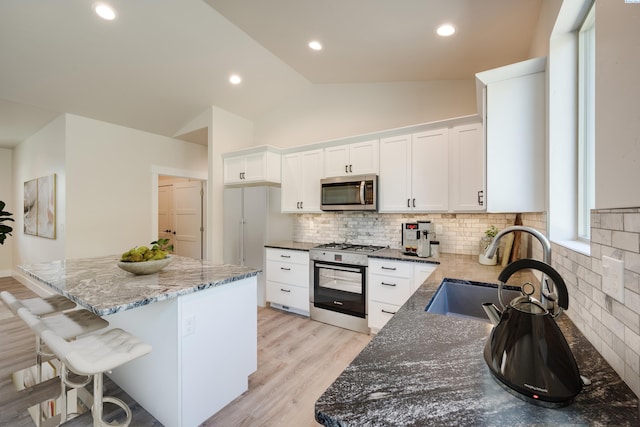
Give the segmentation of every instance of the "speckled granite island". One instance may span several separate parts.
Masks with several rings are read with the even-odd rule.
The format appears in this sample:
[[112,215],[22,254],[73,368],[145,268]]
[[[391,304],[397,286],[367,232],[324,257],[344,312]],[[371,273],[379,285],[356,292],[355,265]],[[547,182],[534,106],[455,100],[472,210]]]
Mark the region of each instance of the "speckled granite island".
[[119,269],[116,263],[119,257],[115,255],[107,257],[58,261],[47,263],[20,266],[19,269],[35,282],[67,297],[109,321],[111,327],[119,327],[136,335],[153,346],[151,354],[116,369],[108,376],[166,427],[198,425],[245,391],[248,386],[248,376],[257,369],[257,303],[256,276],[260,271],[236,265],[214,265],[204,261],[175,256],[170,265],[157,274],[136,276]]
[[[564,314],[557,320],[572,348],[582,375],[592,380],[568,407],[557,409],[547,409],[527,403],[511,395],[496,383],[485,364],[482,352],[491,328],[490,323],[429,313],[424,309],[444,277],[491,282],[496,282],[501,268],[480,266],[476,257],[445,255],[438,259],[440,266],[414,294],[361,353],[316,402],[316,420],[327,426],[483,426],[555,425],[640,426],[637,397]],[[390,257],[389,250],[380,257]]]

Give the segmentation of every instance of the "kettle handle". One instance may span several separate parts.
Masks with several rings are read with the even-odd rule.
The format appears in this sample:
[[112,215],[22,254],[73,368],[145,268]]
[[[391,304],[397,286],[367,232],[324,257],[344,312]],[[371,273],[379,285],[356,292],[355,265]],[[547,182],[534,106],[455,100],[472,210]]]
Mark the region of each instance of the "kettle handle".
[[520,259],[509,264],[499,275],[498,280],[503,283],[506,283],[511,276],[517,271],[530,268],[541,272],[548,276],[554,283],[556,287],[558,295],[558,306],[559,306],[567,310],[569,302],[568,292],[564,281],[558,272],[548,264],[534,259]]

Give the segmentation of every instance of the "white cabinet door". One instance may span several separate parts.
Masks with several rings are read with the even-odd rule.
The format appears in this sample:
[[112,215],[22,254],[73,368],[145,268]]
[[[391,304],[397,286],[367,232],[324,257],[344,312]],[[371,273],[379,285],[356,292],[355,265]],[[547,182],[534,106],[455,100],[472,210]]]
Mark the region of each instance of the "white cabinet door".
[[412,135],[411,169],[412,173],[411,186],[411,210],[420,212],[433,211],[448,211],[448,196],[449,192],[448,173],[449,164],[448,129],[444,128],[419,133]]
[[349,144],[349,154],[350,158],[349,165],[349,172],[355,175],[370,174],[379,174],[379,140],[371,140],[358,143]]
[[349,145],[342,145],[340,146],[328,147],[324,149],[325,163],[325,176],[327,177],[344,176],[349,174]]
[[370,140],[357,143],[328,147],[324,149],[325,163],[325,176],[328,177],[352,175],[375,174],[379,174],[379,144],[378,140]]
[[321,198],[321,186],[320,181],[323,177],[324,171],[324,153],[322,149],[306,151],[301,153],[301,158],[300,193],[299,197],[301,202],[301,212],[321,212],[320,206]]
[[411,194],[411,171],[410,167],[411,149],[411,135],[404,135],[400,136],[384,138],[380,140],[380,175],[378,184],[379,204],[378,208],[380,212],[406,212],[411,210],[410,204]]
[[324,151],[321,149],[288,154],[283,156],[282,163],[281,204],[282,212],[300,213],[305,212],[321,212],[320,207],[320,195],[321,197],[320,181],[323,176],[324,170]]
[[282,156],[282,172],[281,195],[281,211],[295,213],[300,211],[300,201],[299,196],[300,192],[300,171],[301,167],[300,160],[300,153],[293,153]]
[[242,182],[242,175],[245,170],[245,157],[230,157],[224,159],[223,164],[224,184],[234,184]]
[[485,179],[484,141],[482,123],[471,124],[453,127],[450,132],[450,211],[485,211],[484,197],[485,191],[484,185]]
[[253,182],[262,181],[266,180],[266,153],[258,153],[254,154],[244,156],[245,162],[245,168],[243,178],[244,181],[249,182]]
[[437,265],[428,263],[415,263],[414,268],[413,280],[413,284],[411,293],[413,294],[437,268]]

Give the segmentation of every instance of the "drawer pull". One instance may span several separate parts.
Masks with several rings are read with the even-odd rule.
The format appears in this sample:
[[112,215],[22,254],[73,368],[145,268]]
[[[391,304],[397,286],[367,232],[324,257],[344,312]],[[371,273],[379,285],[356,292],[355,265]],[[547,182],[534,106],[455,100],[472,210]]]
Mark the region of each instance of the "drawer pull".
[[333,304],[338,305],[343,305],[343,303],[339,301],[333,301]]
[[395,315],[396,313],[397,312],[386,311],[388,310],[381,309],[381,312],[387,314]]
[[381,269],[386,270],[396,271],[398,269],[395,267],[389,267],[381,266]]
[[381,285],[394,287],[397,286],[395,283],[389,283],[381,282]]
[[284,289],[282,288],[280,289],[282,292],[289,293],[292,291],[288,289]]
[[291,256],[289,255],[285,255],[281,254],[280,257],[283,258],[291,258]]
[[291,269],[292,268],[284,267],[280,267],[282,271],[283,270],[286,271],[290,271]]

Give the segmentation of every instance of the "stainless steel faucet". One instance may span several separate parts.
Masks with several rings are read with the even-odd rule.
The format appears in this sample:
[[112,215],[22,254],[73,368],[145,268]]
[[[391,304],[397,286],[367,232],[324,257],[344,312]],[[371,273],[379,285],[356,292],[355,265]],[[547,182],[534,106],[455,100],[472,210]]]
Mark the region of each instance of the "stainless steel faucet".
[[[545,235],[533,228],[525,226],[511,226],[500,231],[495,237],[491,243],[487,248],[485,252],[485,257],[492,258],[496,253],[499,241],[503,236],[509,233],[519,231],[525,232],[530,234],[537,238],[541,244],[543,249],[543,261],[547,264],[551,265],[551,243]],[[553,285],[547,280],[544,274],[541,279],[542,286],[541,293],[541,301],[547,309],[555,311],[556,294],[554,292]]]

